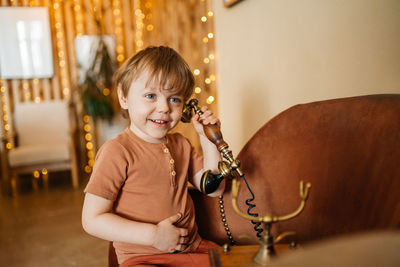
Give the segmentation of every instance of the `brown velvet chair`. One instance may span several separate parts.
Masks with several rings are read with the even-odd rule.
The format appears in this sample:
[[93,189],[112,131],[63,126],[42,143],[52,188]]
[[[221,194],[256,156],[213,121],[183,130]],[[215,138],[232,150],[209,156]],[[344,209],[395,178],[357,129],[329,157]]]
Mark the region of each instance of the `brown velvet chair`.
[[[312,186],[309,199],[303,212],[297,217],[289,221],[273,225],[273,233],[279,233],[290,230],[298,233],[293,239],[301,243],[312,241],[335,235],[382,228],[400,228],[400,94],[398,95],[375,95],[336,99],[297,105],[281,113],[264,125],[247,143],[238,155],[245,176],[255,194],[256,212],[263,214],[270,212],[277,215],[283,215],[293,211],[299,206],[299,181],[311,182]],[[196,208],[196,213],[200,236],[220,244],[229,243],[220,216],[218,198],[209,198],[194,190],[192,195]],[[234,239],[239,244],[257,243],[252,224],[238,216],[232,209],[230,188],[229,183],[224,197],[226,218]],[[243,182],[239,191],[239,207],[243,210],[248,209],[244,202],[250,196]],[[254,236],[253,240],[239,237],[243,234]],[[115,257],[111,247],[110,260]]]
[[[400,94],[396,95],[372,95],[330,100],[297,105],[281,113],[264,125],[247,143],[238,156],[244,173],[255,195],[256,210],[260,215],[269,212],[278,215],[284,215],[295,210],[299,204],[299,180],[312,183],[310,195],[303,212],[297,218],[273,225],[273,233],[279,233],[290,230],[297,232],[296,241],[303,243],[339,234],[383,228],[400,228]],[[218,200],[193,193],[200,235],[204,238],[223,244],[228,242],[224,228],[220,218]],[[255,236],[252,224],[238,216],[233,210],[231,202],[231,193],[229,187],[224,197],[227,222],[234,238],[239,244],[256,243],[247,239],[240,240],[238,235],[245,234]],[[248,209],[244,202],[250,195],[242,181],[238,200],[241,210]]]

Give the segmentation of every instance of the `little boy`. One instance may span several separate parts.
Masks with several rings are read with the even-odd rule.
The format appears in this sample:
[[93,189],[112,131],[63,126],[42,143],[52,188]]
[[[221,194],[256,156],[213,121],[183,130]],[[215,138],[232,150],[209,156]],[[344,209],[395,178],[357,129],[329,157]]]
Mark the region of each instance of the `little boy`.
[[[196,188],[200,188],[201,174],[206,170],[218,172],[217,166],[220,157],[215,145],[208,140],[203,131],[203,125],[212,124],[219,124],[219,120],[206,107],[202,108],[203,113],[201,123],[198,122],[198,114],[192,118],[192,122],[200,137],[204,158],[197,155],[189,141],[179,133],[168,134],[179,122],[184,104],[192,94],[194,83],[194,78],[187,64],[180,55],[169,47],[148,47],[126,61],[115,75],[115,83],[121,108],[128,113],[131,125],[114,139],[107,142],[99,149],[91,177],[86,188],[82,216],[82,223],[86,232],[97,237],[113,242],[120,266],[208,266],[207,248],[216,247],[214,243],[202,239],[197,232],[193,202],[188,194],[187,182],[190,181]],[[225,184],[221,183],[220,187],[210,196],[217,196],[223,193]]]

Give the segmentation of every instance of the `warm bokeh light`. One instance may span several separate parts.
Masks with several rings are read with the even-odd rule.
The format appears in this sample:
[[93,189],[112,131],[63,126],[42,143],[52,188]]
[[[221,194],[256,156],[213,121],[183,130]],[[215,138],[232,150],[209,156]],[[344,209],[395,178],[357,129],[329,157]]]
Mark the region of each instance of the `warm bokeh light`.
[[146,29],[149,31],[151,31],[155,28],[154,27],[152,24],[148,24],[150,25],[147,25]]
[[93,149],[93,143],[89,142],[86,143],[86,148],[89,150]]
[[94,158],[94,152],[92,151],[88,151],[87,155],[89,156],[87,157],[91,159]]
[[123,53],[124,51],[124,46],[122,45],[118,45],[116,50],[118,54],[119,53]]
[[92,169],[90,166],[86,165],[84,169],[85,172],[87,173],[91,173]]
[[33,170],[33,174],[34,178],[38,179],[40,176],[40,175],[39,171],[35,170],[34,172]]
[[92,139],[92,135],[89,133],[88,132],[85,136],[85,138],[88,142],[89,141]]
[[110,89],[106,88],[104,88],[103,91],[103,95],[107,96],[110,95]]
[[117,56],[117,61],[119,62],[123,62],[125,58],[124,55],[121,54]]
[[88,123],[90,119],[90,116],[86,115],[83,116],[83,121],[86,123]]

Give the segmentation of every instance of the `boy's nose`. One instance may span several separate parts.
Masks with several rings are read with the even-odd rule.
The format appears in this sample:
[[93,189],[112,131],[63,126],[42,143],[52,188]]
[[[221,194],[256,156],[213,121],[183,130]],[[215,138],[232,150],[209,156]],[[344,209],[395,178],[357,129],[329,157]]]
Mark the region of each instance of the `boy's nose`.
[[157,104],[157,109],[159,112],[163,112],[164,113],[169,111],[170,109],[169,105],[168,100],[159,100]]

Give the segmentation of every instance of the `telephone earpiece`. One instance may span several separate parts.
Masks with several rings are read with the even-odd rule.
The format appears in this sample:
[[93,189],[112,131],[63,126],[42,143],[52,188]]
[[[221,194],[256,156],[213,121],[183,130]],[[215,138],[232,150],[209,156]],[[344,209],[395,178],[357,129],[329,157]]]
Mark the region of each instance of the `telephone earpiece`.
[[[206,124],[208,125],[204,125],[204,131],[207,138],[217,146],[218,151],[222,152],[223,149],[228,147],[228,145],[223,139],[222,134],[218,125],[214,124]],[[187,123],[191,122],[191,119],[195,113],[199,115],[199,119],[198,119],[201,123],[203,113],[198,105],[198,100],[196,99],[191,99],[188,103],[184,105],[183,111],[182,114],[181,121]]]
[[184,104],[183,110],[182,113],[181,121],[185,123],[190,123],[191,121],[192,115],[193,117],[192,110],[189,105],[190,104]]

